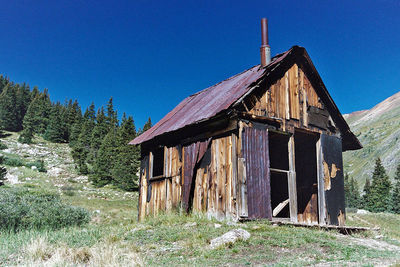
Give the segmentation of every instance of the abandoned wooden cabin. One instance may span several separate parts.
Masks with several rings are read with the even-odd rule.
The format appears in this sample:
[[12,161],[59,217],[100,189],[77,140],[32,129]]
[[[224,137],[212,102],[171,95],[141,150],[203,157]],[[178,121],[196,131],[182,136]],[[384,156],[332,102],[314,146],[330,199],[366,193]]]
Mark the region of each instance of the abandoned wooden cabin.
[[267,34],[267,22],[262,19],[262,32],[261,64],[247,70],[186,98],[153,127],[129,143],[141,145],[141,159],[139,209],[139,220],[147,216],[175,209],[183,209],[187,212],[201,212],[220,219],[248,220],[265,218],[271,220],[282,220],[297,223],[328,225],[345,225],[345,208],[342,151],[361,149],[361,144],[352,132],[333,101],[305,49],[295,45],[287,51],[270,58]]

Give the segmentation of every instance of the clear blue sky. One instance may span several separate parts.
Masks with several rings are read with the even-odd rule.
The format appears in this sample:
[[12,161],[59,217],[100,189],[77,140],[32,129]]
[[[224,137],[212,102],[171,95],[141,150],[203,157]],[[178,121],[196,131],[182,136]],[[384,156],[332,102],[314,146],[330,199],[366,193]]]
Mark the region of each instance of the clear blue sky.
[[125,112],[134,116],[137,126],[141,127],[149,115],[155,123],[185,97],[259,63],[260,29],[260,19],[266,16],[269,20],[270,42],[273,55],[289,49],[293,45],[300,45],[306,48],[337,105],[343,113],[369,108],[400,90],[400,2],[392,0],[369,1],[165,1],[136,0],[132,1],[32,1],[16,1],[1,1],[0,18],[1,39],[0,46],[0,73],[5,74],[17,82],[28,82],[31,86],[38,85],[40,89],[48,88],[53,100],[78,99],[84,109],[93,100],[97,107],[106,103],[109,97],[113,95],[115,104],[120,113]]

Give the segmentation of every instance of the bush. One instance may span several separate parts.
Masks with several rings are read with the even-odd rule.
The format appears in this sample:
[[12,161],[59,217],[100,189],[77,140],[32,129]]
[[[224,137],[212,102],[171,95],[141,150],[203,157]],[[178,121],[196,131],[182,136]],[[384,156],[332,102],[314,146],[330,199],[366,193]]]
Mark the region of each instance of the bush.
[[71,186],[70,186],[65,185],[61,187],[61,189],[64,195],[70,196],[74,196],[75,194],[75,188]]
[[3,164],[6,165],[14,167],[19,167],[24,166],[24,162],[19,158],[16,158],[4,157]]
[[29,163],[25,164],[25,166],[31,168],[33,166],[35,166],[39,172],[47,172],[47,171],[44,165],[44,161],[42,160],[36,160],[36,161]]
[[0,188],[0,230],[16,231],[26,229],[57,229],[65,227],[77,225],[78,226],[89,222],[90,218],[89,212],[85,209],[78,207],[70,206],[62,203],[59,195],[54,193],[37,190],[33,190],[25,188]]
[[7,145],[6,145],[0,141],[0,150],[3,150],[8,148]]
[[29,168],[32,168],[32,166],[35,166],[39,172],[47,172],[47,171],[44,165],[44,161],[42,160],[37,160],[33,162],[27,162],[24,160],[18,157],[4,157],[3,164],[6,165],[14,167],[18,167],[25,166]]

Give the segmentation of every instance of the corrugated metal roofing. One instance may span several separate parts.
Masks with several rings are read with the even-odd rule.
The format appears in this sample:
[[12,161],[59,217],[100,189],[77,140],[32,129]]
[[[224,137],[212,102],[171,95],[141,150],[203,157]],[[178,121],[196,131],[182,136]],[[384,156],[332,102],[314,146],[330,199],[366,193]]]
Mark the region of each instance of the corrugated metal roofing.
[[357,137],[353,134],[330,95],[304,47],[294,46],[285,52],[274,57],[266,67],[262,68],[258,65],[188,97],[184,100],[156,124],[151,128],[130,142],[129,144],[140,144],[161,135],[173,132],[187,126],[192,125],[207,120],[228,109],[234,104],[252,92],[255,84],[263,78],[268,77],[280,64],[285,62],[293,56],[299,63],[309,67],[309,78],[313,78],[316,91],[318,88],[318,94],[328,109],[336,125],[340,130],[343,142],[343,151],[360,149],[362,146]]
[[263,68],[257,65],[241,73],[231,77],[219,83],[190,96],[185,99],[162,119],[151,128],[130,142],[130,144],[139,144],[145,142],[165,133],[171,132],[192,124],[208,119],[227,109],[236,101],[245,94],[246,94],[253,84],[257,82],[265,73],[273,69],[273,67],[287,56],[293,48],[276,56],[272,59],[270,64]]

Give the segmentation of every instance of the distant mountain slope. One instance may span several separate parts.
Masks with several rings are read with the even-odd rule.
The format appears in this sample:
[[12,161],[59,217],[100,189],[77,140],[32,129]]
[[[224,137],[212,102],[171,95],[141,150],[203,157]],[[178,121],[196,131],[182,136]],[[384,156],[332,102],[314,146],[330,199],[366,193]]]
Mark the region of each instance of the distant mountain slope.
[[350,127],[359,139],[364,147],[363,150],[344,152],[344,170],[352,176],[358,181],[360,185],[364,184],[366,178],[371,177],[373,171],[375,159],[379,156],[390,177],[393,178],[394,173],[397,166],[400,162],[400,91],[369,110],[358,111],[344,116]]

